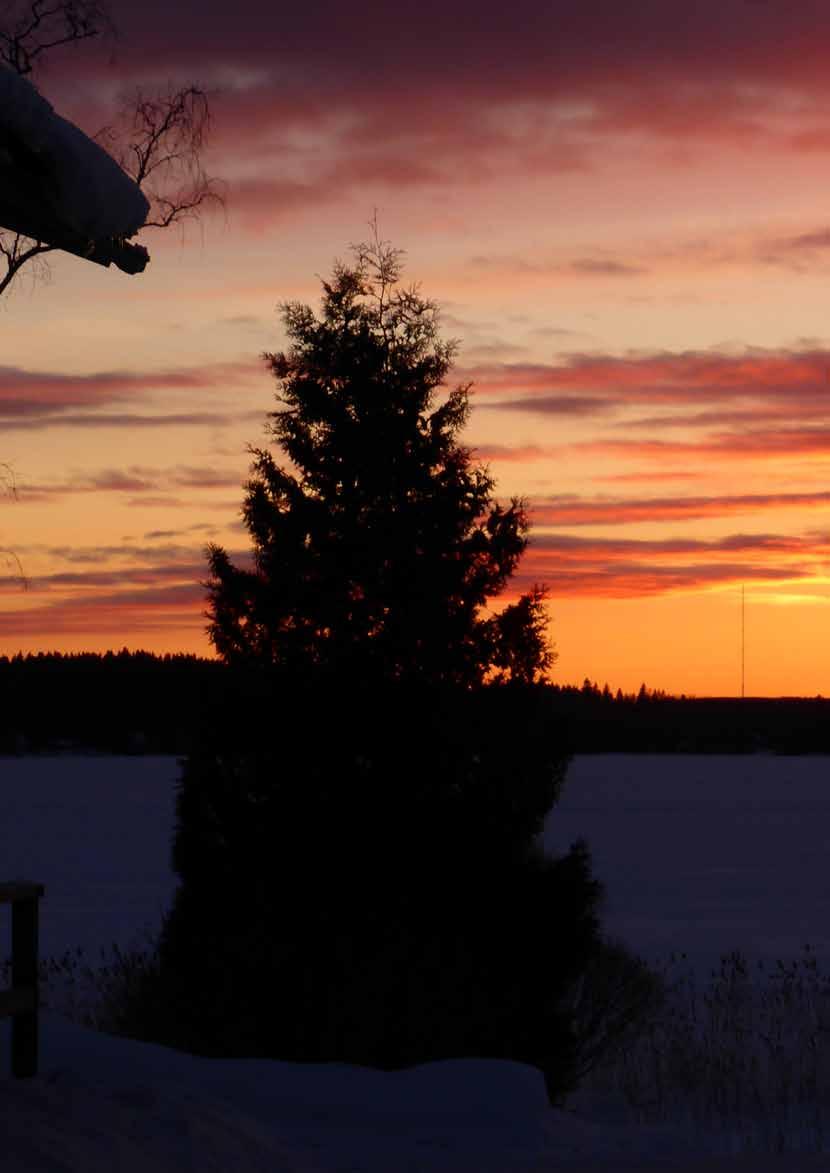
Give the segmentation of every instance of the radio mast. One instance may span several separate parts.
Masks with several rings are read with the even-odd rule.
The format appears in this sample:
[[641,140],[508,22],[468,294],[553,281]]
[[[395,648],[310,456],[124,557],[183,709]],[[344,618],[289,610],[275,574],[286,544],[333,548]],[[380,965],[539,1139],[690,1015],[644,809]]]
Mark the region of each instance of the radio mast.
[[741,630],[741,698],[745,700],[745,585],[742,583]]

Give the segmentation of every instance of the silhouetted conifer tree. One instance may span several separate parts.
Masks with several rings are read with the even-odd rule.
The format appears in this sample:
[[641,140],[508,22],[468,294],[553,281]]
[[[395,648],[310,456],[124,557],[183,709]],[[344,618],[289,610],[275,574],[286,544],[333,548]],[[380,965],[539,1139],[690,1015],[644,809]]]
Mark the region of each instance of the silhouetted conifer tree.
[[560,1001],[597,949],[599,885],[592,878],[584,844],[561,860],[543,859],[533,844],[561,788],[567,763],[537,682],[551,664],[541,586],[492,616],[484,606],[505,587],[526,546],[528,522],[522,501],[493,502],[493,481],[457,438],[468,416],[468,387],[442,391],[455,348],[438,338],[436,306],[400,284],[401,254],[376,238],[323,284],[322,313],[292,302],[282,309],[291,349],[266,356],[280,390],[270,429],[290,465],[257,448],[243,513],[254,544],[254,567],[240,569],[217,545],[209,546],[210,635],[227,668],[225,692],[205,715],[201,735],[183,767],[173,863],[183,883],[163,934],[161,955],[180,1044],[214,1054],[264,1054],[289,1059],[336,1059],[393,1067],[453,1056],[497,1055],[536,1062],[550,1073],[550,1088],[565,1089],[575,1068],[570,1020]]
[[210,635],[220,656],[230,663],[257,660],[306,672],[310,666],[377,679],[476,685],[491,675],[530,683],[541,678],[555,659],[546,638],[544,591],[538,586],[492,619],[482,615],[486,602],[501,593],[526,547],[528,524],[524,503],[515,497],[506,507],[493,501],[494,480],[457,438],[469,415],[468,386],[441,392],[457,346],[439,339],[437,305],[400,284],[401,253],[378,240],[357,249],[355,266],[336,265],[332,281],[325,281],[321,315],[296,302],[282,307],[290,350],[265,356],[278,384],[278,410],[270,414],[270,432],[291,465],[279,466],[269,450],[257,449],[243,514],[254,545],[255,568],[236,568],[220,546],[210,545]]

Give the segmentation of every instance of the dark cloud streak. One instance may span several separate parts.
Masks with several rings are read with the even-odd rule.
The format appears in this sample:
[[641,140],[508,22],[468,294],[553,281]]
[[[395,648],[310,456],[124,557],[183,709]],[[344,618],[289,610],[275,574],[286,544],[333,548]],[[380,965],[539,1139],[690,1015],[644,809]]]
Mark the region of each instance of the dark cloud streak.
[[[731,144],[740,151],[779,143],[783,151],[815,150],[828,133],[819,116],[830,94],[826,64],[830,33],[830,10],[813,0],[748,5],[747,0],[702,0],[682,8],[656,0],[589,0],[577,6],[561,0],[526,0],[510,10],[469,0],[399,6],[393,12],[379,0],[352,4],[275,6],[263,0],[243,0],[231,11],[217,3],[114,0],[113,15],[121,33],[113,62],[94,46],[58,56],[45,79],[49,98],[65,97],[90,131],[98,130],[105,111],[94,108],[96,84],[101,104],[117,81],[127,90],[172,78],[195,79],[215,92],[215,152],[241,218],[257,227],[290,213],[323,206],[340,192],[364,193],[385,186],[401,191],[501,178],[507,171],[531,177],[589,168],[610,140],[646,135],[657,143]],[[818,125],[795,128],[782,115],[782,92],[801,100]],[[233,160],[258,159],[257,180]],[[627,265],[607,272],[624,276]]]

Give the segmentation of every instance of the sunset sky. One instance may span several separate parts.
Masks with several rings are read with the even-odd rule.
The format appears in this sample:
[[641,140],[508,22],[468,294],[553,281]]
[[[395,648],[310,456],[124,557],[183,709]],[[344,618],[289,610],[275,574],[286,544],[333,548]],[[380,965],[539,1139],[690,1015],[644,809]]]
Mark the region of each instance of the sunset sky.
[[441,304],[444,334],[461,342],[455,380],[474,382],[472,417],[464,439],[491,468],[500,497],[527,496],[534,528],[516,587],[548,583],[558,683],[593,679],[630,692],[641,685],[698,695],[735,695],[741,688],[741,586],[746,590],[746,694],[830,695],[830,8],[824,0],[579,0],[519,0],[512,4],[271,3],[113,2],[117,41],[55,54],[34,80],[56,109],[92,135],[113,118],[120,94],[197,82],[212,91],[213,131],[204,165],[226,183],[227,210],[184,230],[140,233],[153,259],[136,278],[56,253],[48,283],[25,274],[0,302],[0,458],[13,469],[18,497],[0,501],[0,546],[18,557],[31,586],[22,591],[13,560],[0,566],[0,652],[121,648],[212,653],[205,632],[204,542],[215,539],[239,557],[251,547],[239,518],[251,444],[261,444],[276,387],[259,355],[285,344],[277,303],[294,298],[318,304],[320,279],[364,237],[375,208],[382,235],[406,251],[406,276]]

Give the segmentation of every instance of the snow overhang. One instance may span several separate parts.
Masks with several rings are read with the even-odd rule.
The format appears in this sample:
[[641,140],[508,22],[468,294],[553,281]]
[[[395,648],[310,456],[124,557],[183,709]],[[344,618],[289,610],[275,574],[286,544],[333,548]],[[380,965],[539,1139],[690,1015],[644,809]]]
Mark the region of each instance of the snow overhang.
[[105,265],[113,263],[126,272],[142,272],[149,258],[146,248],[127,242],[145,223],[150,205],[139,187],[107,152],[68,120],[61,118],[27,79],[0,65],[0,226]]

